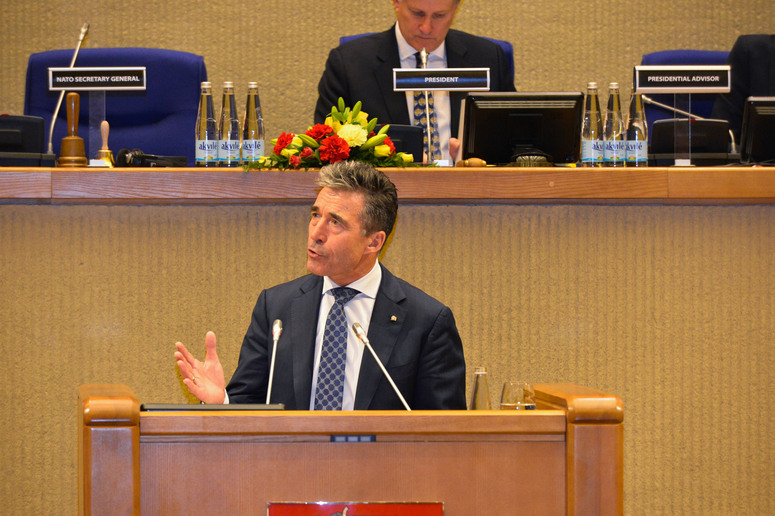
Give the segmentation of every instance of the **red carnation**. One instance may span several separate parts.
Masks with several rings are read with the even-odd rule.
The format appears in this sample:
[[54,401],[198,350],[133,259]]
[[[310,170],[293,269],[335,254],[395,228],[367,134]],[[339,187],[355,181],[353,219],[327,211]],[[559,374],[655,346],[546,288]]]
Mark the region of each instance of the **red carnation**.
[[303,158],[307,158],[311,156],[315,152],[309,147],[305,147],[301,152],[300,157]]
[[305,134],[309,136],[319,142],[322,139],[327,136],[333,132],[333,128],[327,125],[323,124],[316,124],[307,130]]
[[301,159],[299,156],[295,155],[291,155],[289,158],[289,162],[292,167],[294,168],[298,168],[301,163]]
[[287,133],[283,132],[278,138],[277,142],[273,150],[274,154],[279,155],[283,149],[287,147],[292,141],[296,134],[291,133]]
[[350,148],[345,140],[336,135],[332,135],[322,141],[319,149],[319,153],[321,160],[331,163],[335,163],[349,158]]
[[393,143],[389,137],[386,137],[384,141],[383,140],[383,144],[388,146],[390,149],[390,155],[393,155],[396,151],[395,147]]

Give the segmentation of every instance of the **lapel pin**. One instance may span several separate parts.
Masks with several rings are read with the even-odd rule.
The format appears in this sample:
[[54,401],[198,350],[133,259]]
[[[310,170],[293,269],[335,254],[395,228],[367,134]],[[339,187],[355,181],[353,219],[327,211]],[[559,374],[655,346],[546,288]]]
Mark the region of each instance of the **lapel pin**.
[[397,317],[398,316],[392,315],[390,319],[392,323],[397,321]]

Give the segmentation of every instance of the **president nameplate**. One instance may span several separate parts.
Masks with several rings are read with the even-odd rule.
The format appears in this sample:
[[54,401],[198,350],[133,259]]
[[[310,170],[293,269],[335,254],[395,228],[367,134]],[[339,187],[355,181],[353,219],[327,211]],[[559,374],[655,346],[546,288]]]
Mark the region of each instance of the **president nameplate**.
[[634,84],[636,93],[729,93],[731,84],[731,67],[727,65],[678,65],[666,66],[635,66],[634,71]]
[[146,67],[90,67],[68,68],[53,68],[49,69],[49,91],[56,91],[65,90],[69,91],[146,90]]
[[393,68],[393,91],[490,91],[490,68],[440,68],[428,69],[406,68]]

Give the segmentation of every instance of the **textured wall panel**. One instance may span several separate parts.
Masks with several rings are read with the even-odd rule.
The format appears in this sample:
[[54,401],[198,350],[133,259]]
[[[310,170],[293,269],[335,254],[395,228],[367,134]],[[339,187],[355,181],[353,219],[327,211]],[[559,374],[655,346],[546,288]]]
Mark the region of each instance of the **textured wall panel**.
[[[771,486],[775,484],[775,451],[770,434],[775,424],[773,378],[775,319],[775,239],[774,206],[532,206],[432,207],[402,206],[396,232],[383,261],[393,271],[451,305],[463,338],[468,366],[485,365],[490,371],[493,402],[505,378],[522,378],[537,382],[571,381],[611,392],[623,397],[625,409],[625,510],[626,514],[773,514]],[[143,401],[178,402],[188,400],[174,366],[173,344],[178,339],[201,351],[205,331],[216,331],[227,377],[234,369],[241,340],[260,289],[304,273],[307,207],[205,206],[26,206],[0,205],[0,353],[7,367],[0,377],[0,457],[0,492],[5,514],[74,514],[76,510],[76,388],[87,381],[127,383]]]

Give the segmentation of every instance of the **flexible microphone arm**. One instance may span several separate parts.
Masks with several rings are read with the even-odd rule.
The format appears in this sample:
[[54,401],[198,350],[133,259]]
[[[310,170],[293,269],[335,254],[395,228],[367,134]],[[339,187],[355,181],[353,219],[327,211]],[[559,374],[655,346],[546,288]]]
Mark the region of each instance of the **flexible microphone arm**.
[[282,334],[282,322],[280,319],[276,319],[273,324],[272,332],[273,344],[270,367],[266,399],[266,404],[269,404],[271,395],[276,356],[277,345],[281,334]]
[[352,327],[358,338],[370,352],[374,358],[400,400],[407,411],[411,412],[411,409],[394,382],[392,378],[385,368],[383,364],[376,354],[371,345],[364,330],[360,324],[356,322],[352,326]]
[[[66,91],[63,89],[60,94],[52,119],[50,127],[50,131],[48,145],[48,154],[53,154],[53,136],[56,119],[65,95]],[[88,33],[89,29],[89,24],[85,22],[81,29],[80,36],[73,56],[70,63],[69,68],[73,68],[82,44]]]
[[[672,106],[656,101],[645,95],[642,95],[643,101],[647,103],[675,113],[699,120],[705,120],[706,118],[695,115],[687,111],[681,110]],[[731,146],[730,151],[732,153],[736,153],[738,152],[734,134],[730,128],[729,133]]]
[[[426,121],[426,126],[427,144],[426,146],[427,158],[429,162],[433,159],[432,154],[432,137],[430,117],[429,106],[429,90],[424,90]],[[421,64],[422,69],[427,69],[427,59],[428,55],[427,50],[423,47],[420,52]]]

